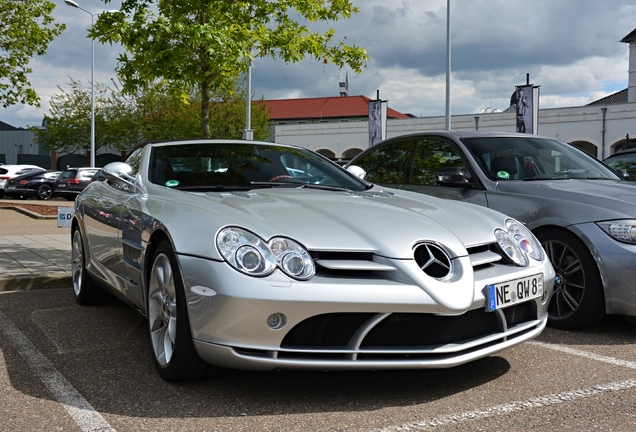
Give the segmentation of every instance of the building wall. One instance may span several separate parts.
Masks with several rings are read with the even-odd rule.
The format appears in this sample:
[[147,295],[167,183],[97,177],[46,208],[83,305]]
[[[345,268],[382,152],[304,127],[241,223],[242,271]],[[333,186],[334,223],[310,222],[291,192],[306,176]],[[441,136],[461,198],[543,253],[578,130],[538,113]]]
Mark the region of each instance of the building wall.
[[20,129],[14,130],[6,130],[0,131],[0,155],[4,155],[4,161],[0,160],[2,162],[9,164],[18,164],[18,154],[33,155],[41,155],[39,146],[35,141],[35,137],[34,133],[28,130]]
[[[636,103],[614,105],[545,109],[539,109],[538,134],[551,137],[577,145],[600,159],[607,157],[618,149],[626,147],[628,142],[627,135],[630,135],[629,145],[636,146]],[[347,159],[346,151],[357,150],[361,151],[368,148],[368,122],[351,122],[346,123],[292,124],[273,126],[272,140],[279,143],[299,145],[316,151],[325,150],[333,151],[337,159]],[[515,132],[515,112],[492,113],[456,115],[451,117],[451,130],[482,130]],[[388,119],[387,124],[387,138],[416,132],[445,130],[445,118],[440,116],[403,119]]]

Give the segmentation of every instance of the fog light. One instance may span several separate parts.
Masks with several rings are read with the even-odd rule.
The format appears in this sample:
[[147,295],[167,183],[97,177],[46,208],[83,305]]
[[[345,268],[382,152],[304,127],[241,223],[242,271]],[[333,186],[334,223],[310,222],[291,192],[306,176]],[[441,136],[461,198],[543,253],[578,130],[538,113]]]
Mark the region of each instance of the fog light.
[[284,314],[279,313],[275,313],[271,315],[270,315],[267,320],[267,325],[272,329],[279,329],[283,327],[286,323],[286,318]]

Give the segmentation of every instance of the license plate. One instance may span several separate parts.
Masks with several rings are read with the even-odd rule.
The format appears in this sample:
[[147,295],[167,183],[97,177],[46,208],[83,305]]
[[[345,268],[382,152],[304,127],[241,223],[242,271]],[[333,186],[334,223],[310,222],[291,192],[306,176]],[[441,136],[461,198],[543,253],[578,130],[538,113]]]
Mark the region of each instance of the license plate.
[[66,184],[64,183],[62,183],[57,186],[58,189],[63,188],[67,187],[66,186]]
[[16,186],[14,185],[9,185],[8,187],[7,185],[7,190],[12,190],[16,189]]
[[501,283],[488,285],[485,289],[486,305],[486,311],[493,311],[534,299],[543,296],[543,274],[531,276]]

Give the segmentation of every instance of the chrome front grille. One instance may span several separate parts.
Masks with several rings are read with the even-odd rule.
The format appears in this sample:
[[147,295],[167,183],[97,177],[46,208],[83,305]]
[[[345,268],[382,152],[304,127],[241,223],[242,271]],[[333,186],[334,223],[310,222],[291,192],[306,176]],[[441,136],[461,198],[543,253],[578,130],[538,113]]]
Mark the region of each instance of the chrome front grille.
[[[349,276],[362,277],[366,275],[371,278],[371,274],[380,275],[384,272],[392,272],[397,270],[387,258],[380,259],[370,252],[348,252],[310,251],[317,267],[317,274],[327,273],[345,277]],[[453,270],[453,261],[443,245],[430,242],[424,242],[416,245],[413,251],[413,259],[423,272],[430,277],[444,281],[452,276]],[[496,263],[503,264],[510,264],[504,258],[495,243],[467,248],[468,253],[472,267],[476,270]]]

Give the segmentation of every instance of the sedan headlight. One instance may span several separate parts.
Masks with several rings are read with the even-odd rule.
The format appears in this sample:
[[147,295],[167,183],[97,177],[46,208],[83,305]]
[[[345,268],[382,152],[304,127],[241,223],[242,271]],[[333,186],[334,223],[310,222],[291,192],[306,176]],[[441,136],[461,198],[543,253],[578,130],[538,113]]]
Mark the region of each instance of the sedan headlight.
[[315,274],[315,266],[312,258],[305,248],[291,239],[283,237],[274,237],[267,242],[251,232],[235,227],[222,229],[217,235],[216,242],[220,253],[232,267],[244,273],[254,276],[266,276],[278,268],[290,277],[299,280],[307,280]]
[[519,222],[513,219],[507,219],[505,225],[505,229],[499,228],[495,230],[495,234],[498,244],[504,252],[516,265],[524,267],[529,265],[529,258],[539,261],[543,259],[544,253],[542,248],[539,242],[529,229]]
[[603,222],[598,222],[597,225],[613,238],[618,241],[631,244],[636,244],[636,220],[630,219],[626,220],[619,220]]

